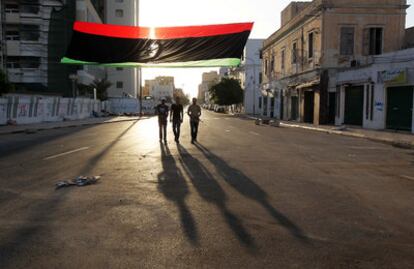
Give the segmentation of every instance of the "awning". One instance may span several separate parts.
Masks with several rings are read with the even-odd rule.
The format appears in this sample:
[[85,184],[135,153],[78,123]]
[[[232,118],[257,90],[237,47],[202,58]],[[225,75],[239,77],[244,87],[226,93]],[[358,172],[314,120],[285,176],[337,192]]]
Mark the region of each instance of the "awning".
[[300,89],[312,87],[312,86],[320,84],[320,79],[315,79],[317,80],[314,80],[300,84],[296,86],[296,89]]

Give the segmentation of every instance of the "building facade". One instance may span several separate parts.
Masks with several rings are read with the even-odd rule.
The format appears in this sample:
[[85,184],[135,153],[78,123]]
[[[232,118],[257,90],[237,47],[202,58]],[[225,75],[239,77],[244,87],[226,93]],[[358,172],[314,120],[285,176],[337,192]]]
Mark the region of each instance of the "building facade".
[[[76,20],[81,21],[97,23],[103,23],[102,12],[98,12],[97,7],[99,7],[99,3],[101,3],[104,1],[98,2],[100,1],[94,1],[94,3],[90,0],[76,0]],[[79,66],[77,71],[75,75],[76,81],[77,84],[90,85],[96,79],[101,79],[107,76],[106,73],[106,69],[102,67],[98,66],[88,65],[83,66]],[[91,92],[87,95],[93,96]]]
[[365,128],[374,129],[388,129],[410,131],[414,133],[414,98],[413,94],[414,90],[414,49],[403,50],[380,55],[373,57],[373,64],[367,67],[352,69],[337,73],[336,81],[337,83],[337,96],[336,125],[359,125]]
[[199,83],[198,90],[198,94],[197,98],[199,104],[209,104],[210,102],[209,88],[216,84],[220,81],[220,77],[218,72],[214,71],[209,71],[211,72],[206,72],[202,74],[202,81],[200,85]]
[[[58,65],[60,52],[64,50],[69,42],[71,25],[75,18],[75,13],[76,3],[71,3],[65,4],[61,1],[46,1],[42,0],[30,1],[6,0],[2,2],[3,8],[2,25],[5,41],[2,47],[4,52],[4,63],[9,81],[15,84],[18,90],[32,92],[70,93],[70,83],[68,77],[69,73],[75,71],[75,67],[59,67]],[[62,81],[62,76],[66,76],[66,81]]]
[[[64,1],[47,1],[43,0],[31,1],[6,0],[1,2],[1,24],[2,40],[1,44],[2,64],[8,76],[9,81],[15,84],[18,92],[49,94],[68,96],[76,96],[75,83],[90,84],[96,76],[104,76],[103,68],[70,66],[60,64],[60,60],[65,53],[71,37],[73,21],[77,20],[102,23],[102,19],[95,9],[90,0]],[[73,78],[72,82],[69,77]]]
[[159,103],[162,99],[166,99],[167,102],[171,103],[173,100],[175,85],[174,81],[174,77],[163,76],[159,76],[152,80],[147,80],[145,81],[145,85],[148,89],[148,96],[151,96],[155,103]]
[[[108,97],[124,97],[126,96],[136,98],[138,97],[138,91],[141,85],[140,81],[141,73],[139,68],[126,68],[119,67],[115,68],[107,68],[108,76],[108,80],[113,84],[108,90]],[[139,26],[139,0],[124,0],[122,1],[106,0],[105,5],[105,22],[109,24],[132,26]]]
[[248,114],[259,114],[262,112],[259,108],[259,98],[261,95],[260,87],[262,74],[261,66],[262,68],[262,61],[260,56],[260,52],[263,46],[263,39],[249,39],[246,44],[242,58],[241,67],[236,70],[241,74],[237,75],[240,80],[240,82],[244,91],[244,100],[243,102],[244,112]]
[[263,114],[282,119],[319,124],[334,123],[337,97],[336,82],[336,72],[347,68],[363,66],[371,64],[375,55],[399,50],[403,47],[405,31],[405,19],[407,6],[405,0],[315,0],[311,2],[293,2],[282,11],[281,22],[281,27],[264,42],[263,55],[263,76],[261,105],[263,106]]

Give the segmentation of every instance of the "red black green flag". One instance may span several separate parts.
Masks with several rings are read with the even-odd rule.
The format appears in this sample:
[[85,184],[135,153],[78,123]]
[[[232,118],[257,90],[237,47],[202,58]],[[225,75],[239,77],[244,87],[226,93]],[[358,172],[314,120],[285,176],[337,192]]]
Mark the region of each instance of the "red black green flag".
[[75,22],[72,39],[66,54],[61,62],[67,64],[84,64],[114,66],[194,67],[238,66],[243,51],[254,23],[245,23],[199,26],[175,27],[165,27],[155,28],[126,26],[80,22]]

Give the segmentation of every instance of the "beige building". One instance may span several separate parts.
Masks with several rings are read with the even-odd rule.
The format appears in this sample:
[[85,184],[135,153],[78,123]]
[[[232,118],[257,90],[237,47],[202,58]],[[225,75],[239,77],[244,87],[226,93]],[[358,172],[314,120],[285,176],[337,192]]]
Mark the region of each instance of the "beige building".
[[198,103],[201,104],[205,103],[209,103],[209,92],[208,92],[210,87],[219,82],[220,78],[219,74],[215,71],[209,71],[211,72],[206,72],[202,74],[202,81],[198,88]]
[[155,103],[160,103],[161,99],[165,99],[170,103],[172,102],[175,86],[174,77],[164,76],[159,76],[152,80],[145,80],[145,85],[144,89],[147,88],[148,90],[148,95],[146,96],[151,96],[154,100]]
[[337,94],[335,76],[339,70],[367,65],[372,62],[373,56],[401,49],[404,43],[406,10],[408,7],[405,0],[315,0],[311,2],[293,2],[282,11],[281,18],[281,27],[265,41],[262,53],[263,61],[263,70],[262,97],[258,105],[263,107],[263,114],[287,120],[292,120],[317,124],[334,123]]

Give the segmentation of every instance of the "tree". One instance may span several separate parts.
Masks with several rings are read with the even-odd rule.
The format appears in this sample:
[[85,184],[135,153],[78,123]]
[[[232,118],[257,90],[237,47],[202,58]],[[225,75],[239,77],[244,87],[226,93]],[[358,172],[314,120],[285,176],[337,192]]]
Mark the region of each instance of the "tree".
[[243,90],[240,84],[239,80],[231,78],[223,78],[220,82],[212,86],[209,90],[210,96],[210,100],[219,105],[229,106],[232,105],[239,104],[243,102]]
[[14,91],[14,85],[8,82],[7,76],[0,68],[0,95],[3,94],[8,93]]
[[97,98],[103,101],[106,100],[107,100],[108,96],[107,91],[112,85],[112,83],[106,79],[108,78],[106,77],[102,79],[95,79],[89,86],[93,91],[93,88],[96,88],[97,94]]

